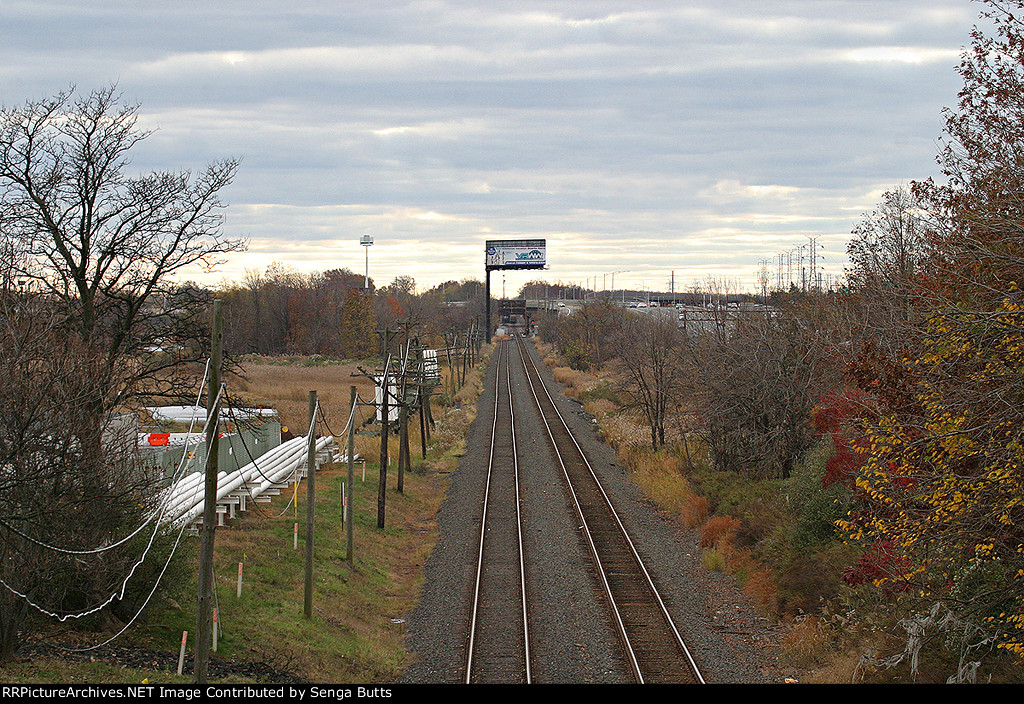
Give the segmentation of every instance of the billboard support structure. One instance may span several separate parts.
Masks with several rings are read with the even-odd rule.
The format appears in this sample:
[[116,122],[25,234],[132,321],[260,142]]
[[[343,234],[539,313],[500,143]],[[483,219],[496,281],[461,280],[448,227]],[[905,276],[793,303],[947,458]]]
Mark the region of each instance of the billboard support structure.
[[485,258],[485,272],[486,330],[487,342],[490,343],[492,337],[491,312],[490,273],[494,270],[512,270],[547,269],[546,254],[546,239],[525,239],[523,240],[490,240],[486,241]]

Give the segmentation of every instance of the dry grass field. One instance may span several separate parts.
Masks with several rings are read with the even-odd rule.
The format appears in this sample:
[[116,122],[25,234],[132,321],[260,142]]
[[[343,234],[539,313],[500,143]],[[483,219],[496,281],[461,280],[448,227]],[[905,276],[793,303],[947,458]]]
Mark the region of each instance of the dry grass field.
[[[284,358],[249,357],[243,364],[244,376],[230,376],[227,380],[229,394],[238,405],[270,407],[276,409],[283,425],[297,435],[304,435],[309,424],[308,395],[310,391],[315,391],[328,424],[335,433],[342,433],[349,413],[350,387],[355,386],[360,400],[372,400],[374,392],[372,381],[361,374],[359,362],[311,364]],[[373,411],[364,407],[359,417],[367,416]],[[372,367],[363,367],[368,371],[373,371]]]

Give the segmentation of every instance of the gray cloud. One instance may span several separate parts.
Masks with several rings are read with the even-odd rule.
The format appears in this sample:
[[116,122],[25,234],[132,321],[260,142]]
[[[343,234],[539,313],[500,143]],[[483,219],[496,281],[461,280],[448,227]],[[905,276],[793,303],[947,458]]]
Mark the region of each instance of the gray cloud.
[[885,188],[933,174],[941,107],[953,104],[959,81],[954,68],[979,8],[968,0],[855,0],[768,2],[455,2],[242,2],[89,3],[14,0],[0,9],[8,35],[0,51],[4,103],[17,103],[76,84],[85,90],[116,81],[128,99],[142,102],[144,125],[157,129],[134,160],[138,168],[192,168],[225,155],[242,157],[243,168],[229,192],[228,230],[253,238],[250,251],[231,260],[220,275],[232,278],[279,260],[304,270],[363,266],[359,234],[372,232],[371,273],[381,282],[410,272],[425,287],[447,278],[482,277],[482,242],[489,237],[547,237],[551,280],[580,281],[623,270],[615,284],[653,287],[710,276],[730,278],[752,288],[758,262],[817,238],[832,272],[842,271],[847,233]]

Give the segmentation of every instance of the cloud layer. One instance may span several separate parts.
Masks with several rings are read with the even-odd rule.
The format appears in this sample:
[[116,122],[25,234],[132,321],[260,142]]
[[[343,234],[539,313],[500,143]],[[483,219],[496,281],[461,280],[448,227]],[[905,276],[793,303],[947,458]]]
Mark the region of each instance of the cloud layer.
[[360,234],[371,233],[370,274],[381,284],[408,273],[424,288],[448,279],[483,276],[483,242],[489,238],[546,238],[551,279],[600,286],[616,271],[616,286],[666,290],[715,276],[753,289],[757,267],[769,262],[774,277],[784,255],[814,242],[825,272],[841,274],[850,230],[886,188],[934,174],[942,108],[953,104],[960,82],[954,70],[979,8],[968,0],[899,0],[630,2],[380,0],[376,3],[239,1],[146,3],[15,0],[0,8],[7,34],[0,51],[4,103],[17,104],[76,84],[82,91],[116,82],[128,100],[141,102],[145,126],[157,129],[135,156],[136,168],[195,168],[226,155],[243,158],[240,174],[226,195],[229,234],[250,237],[250,249],[223,266],[219,276],[238,281],[245,271],[280,262],[304,271],[364,267]]

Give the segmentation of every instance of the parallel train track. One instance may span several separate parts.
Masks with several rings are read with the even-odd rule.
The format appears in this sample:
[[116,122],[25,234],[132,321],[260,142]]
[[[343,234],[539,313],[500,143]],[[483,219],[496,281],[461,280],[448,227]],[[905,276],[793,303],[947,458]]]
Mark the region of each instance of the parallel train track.
[[523,554],[519,465],[515,444],[515,410],[512,403],[513,365],[524,370],[530,391],[544,424],[555,459],[565,479],[568,495],[574,505],[621,647],[623,658],[634,680],[640,683],[704,683],[702,675],[674,623],[655,584],[599,480],[560,412],[521,337],[500,346],[498,352],[495,400],[490,457],[481,528],[479,560],[466,669],[466,682],[531,682],[529,622],[528,563]]

